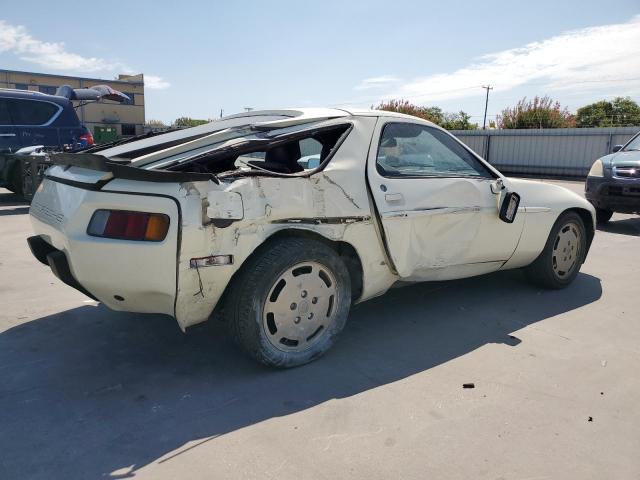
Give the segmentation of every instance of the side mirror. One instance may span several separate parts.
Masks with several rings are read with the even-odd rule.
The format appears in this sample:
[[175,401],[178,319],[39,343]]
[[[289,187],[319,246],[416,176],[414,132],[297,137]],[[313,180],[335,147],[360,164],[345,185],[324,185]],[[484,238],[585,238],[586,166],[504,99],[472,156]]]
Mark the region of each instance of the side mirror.
[[624,145],[615,145],[612,149],[612,153],[613,153],[620,151],[623,147]]
[[507,223],[513,223],[515,219],[518,209],[520,201],[520,195],[514,192],[508,192],[505,194],[500,208],[499,217],[501,220]]

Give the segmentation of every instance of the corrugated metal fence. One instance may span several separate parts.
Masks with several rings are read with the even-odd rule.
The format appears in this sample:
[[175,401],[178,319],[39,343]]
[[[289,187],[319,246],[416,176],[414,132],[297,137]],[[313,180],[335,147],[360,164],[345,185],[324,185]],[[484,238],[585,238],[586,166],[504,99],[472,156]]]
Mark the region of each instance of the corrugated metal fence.
[[585,177],[594,160],[609,153],[615,145],[626,143],[640,129],[636,127],[613,127],[607,128],[552,129],[496,130],[459,130],[450,132],[501,171],[508,174],[563,176]]

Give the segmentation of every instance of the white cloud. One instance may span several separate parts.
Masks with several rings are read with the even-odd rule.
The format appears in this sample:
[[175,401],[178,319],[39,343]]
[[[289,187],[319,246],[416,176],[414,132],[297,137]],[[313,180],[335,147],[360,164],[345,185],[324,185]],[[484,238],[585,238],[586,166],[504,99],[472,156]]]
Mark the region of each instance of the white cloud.
[[145,83],[145,87],[149,89],[154,89],[161,90],[170,87],[170,83],[162,78],[158,76],[150,75],[145,75],[144,78]]
[[53,43],[40,41],[29,34],[23,26],[14,26],[0,20],[0,52],[12,52],[22,60],[40,65],[47,68],[59,70],[74,70],[88,72],[111,70],[121,67],[120,64],[108,62],[103,59],[92,57],[86,57],[66,51],[64,43]]
[[365,90],[384,87],[388,87],[389,85],[394,84],[400,82],[400,79],[398,77],[390,75],[386,75],[382,76],[363,79],[355,88],[355,90]]
[[545,40],[528,44],[523,47],[506,50],[480,57],[479,61],[450,73],[436,74],[410,81],[388,90],[383,98],[406,98],[418,102],[439,101],[478,95],[479,88],[484,84],[492,84],[496,92],[509,90],[531,82],[542,85],[548,91],[563,89],[604,90],[623,87],[629,92],[629,79],[636,77],[636,83],[631,82],[634,91],[640,94],[640,14],[627,22],[569,31]]
[[[35,38],[22,25],[14,26],[0,19],[0,53],[12,53],[25,62],[33,63],[50,70],[87,73],[105,72],[114,73],[118,71],[132,74],[132,69],[121,62],[111,61],[96,57],[87,57],[67,51],[64,42],[45,42]],[[151,89],[163,89],[171,86],[168,82],[157,76],[149,75],[144,78],[148,82],[147,87]]]

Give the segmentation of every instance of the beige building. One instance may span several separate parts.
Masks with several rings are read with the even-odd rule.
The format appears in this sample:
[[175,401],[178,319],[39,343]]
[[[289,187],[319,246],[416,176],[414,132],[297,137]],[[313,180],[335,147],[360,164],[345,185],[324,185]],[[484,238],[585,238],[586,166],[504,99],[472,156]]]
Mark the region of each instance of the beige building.
[[133,75],[119,75],[117,80],[112,80],[26,72],[0,69],[0,88],[10,88],[37,91],[48,94],[54,94],[59,86],[68,85],[74,88],[85,88],[95,85],[104,84],[122,92],[131,98],[131,102],[124,104],[119,104],[109,101],[85,104],[77,108],[78,116],[83,124],[88,127],[97,139],[115,133],[119,136],[128,136],[143,133],[145,118],[144,80],[143,74]]

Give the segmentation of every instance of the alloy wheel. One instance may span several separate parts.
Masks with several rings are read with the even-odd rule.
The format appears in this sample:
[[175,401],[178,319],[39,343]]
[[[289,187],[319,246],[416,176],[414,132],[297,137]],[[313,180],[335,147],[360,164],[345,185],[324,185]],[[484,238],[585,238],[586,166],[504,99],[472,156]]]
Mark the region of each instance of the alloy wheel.
[[553,271],[556,276],[561,279],[567,278],[577,267],[581,253],[582,236],[579,226],[573,222],[569,222],[560,229],[557,235],[553,246],[552,261]]
[[337,311],[336,304],[338,300],[335,276],[326,266],[316,262],[310,261],[296,264],[280,275],[270,289],[263,309],[262,322],[268,341],[276,348],[283,351],[304,351],[319,341],[331,328]]

